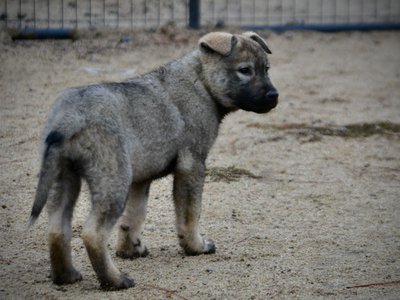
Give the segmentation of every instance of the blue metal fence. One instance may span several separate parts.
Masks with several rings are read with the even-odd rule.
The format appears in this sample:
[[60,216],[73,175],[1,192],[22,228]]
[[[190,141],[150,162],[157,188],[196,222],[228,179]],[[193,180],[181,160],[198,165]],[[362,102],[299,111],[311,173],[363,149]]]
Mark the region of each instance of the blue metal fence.
[[225,26],[238,26],[250,28],[295,29],[316,29],[325,27],[378,29],[387,28],[400,28],[400,0],[162,0],[33,0],[0,0],[0,27],[24,29],[95,28],[131,29],[136,28],[155,28],[165,24],[174,24],[178,26]]

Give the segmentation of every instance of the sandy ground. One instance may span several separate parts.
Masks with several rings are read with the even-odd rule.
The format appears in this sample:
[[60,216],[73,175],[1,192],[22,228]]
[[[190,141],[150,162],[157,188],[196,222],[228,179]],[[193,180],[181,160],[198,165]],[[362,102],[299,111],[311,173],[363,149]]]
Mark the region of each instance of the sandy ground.
[[[49,277],[49,263],[46,236],[47,218],[44,212],[33,229],[27,230],[26,225],[34,195],[39,167],[39,150],[40,135],[49,107],[59,93],[67,87],[103,81],[118,81],[147,71],[194,48],[199,34],[186,33],[172,34],[166,30],[166,34],[130,34],[123,44],[119,40],[127,34],[99,35],[74,41],[10,41],[2,34],[0,52],[0,298],[84,299],[312,299],[321,298],[398,299],[400,292],[400,135],[400,32],[322,34],[308,33],[265,34],[271,49],[271,77],[280,92],[280,103],[274,111],[266,115],[238,112],[227,117],[222,124],[220,135],[209,157],[209,168],[234,166],[256,174],[259,178],[244,176],[233,182],[216,181],[214,177],[207,177],[203,199],[202,232],[217,242],[216,255],[185,257],[177,244],[171,195],[171,176],[152,184],[148,215],[144,236],[151,255],[137,260],[124,260],[114,256],[114,236],[110,242],[110,250],[118,267],[134,276],[136,288],[115,292],[101,292],[79,235],[90,205],[86,186],[78,203],[73,224],[73,260],[85,279],[77,284],[60,287],[53,285]],[[366,123],[379,129],[375,135],[364,134],[348,137],[327,133],[315,129]],[[389,130],[374,126],[378,121],[391,122],[395,129]]]

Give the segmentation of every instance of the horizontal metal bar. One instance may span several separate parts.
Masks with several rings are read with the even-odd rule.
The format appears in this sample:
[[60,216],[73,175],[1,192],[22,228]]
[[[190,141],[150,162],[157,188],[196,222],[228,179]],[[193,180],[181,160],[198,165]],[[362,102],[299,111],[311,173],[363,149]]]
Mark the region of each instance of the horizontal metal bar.
[[362,31],[385,30],[400,30],[400,23],[344,23],[342,24],[337,23],[333,24],[307,24],[285,25],[260,25],[262,26],[254,25],[246,25],[242,26],[243,29],[255,31],[260,30],[270,30],[278,32],[290,31],[295,30],[306,30],[327,32],[350,31]]
[[64,29],[43,29],[25,28],[27,29],[14,30],[16,31],[11,30],[10,33],[13,40],[18,39],[76,39],[77,35],[76,30],[62,28]]

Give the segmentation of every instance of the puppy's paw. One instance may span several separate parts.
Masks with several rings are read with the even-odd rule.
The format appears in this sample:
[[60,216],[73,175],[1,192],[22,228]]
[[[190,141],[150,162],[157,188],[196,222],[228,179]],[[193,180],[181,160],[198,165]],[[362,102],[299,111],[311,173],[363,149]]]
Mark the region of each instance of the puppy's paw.
[[118,256],[125,259],[132,259],[149,256],[149,252],[146,246],[142,245],[140,239],[137,239],[136,243],[129,241],[130,242],[120,243],[118,246],[118,250],[117,248],[116,255]]
[[207,254],[214,254],[216,251],[216,246],[214,241],[210,239],[206,240],[204,240],[204,252],[202,253]]
[[203,245],[202,248],[198,249],[194,249],[188,246],[183,246],[183,248],[185,252],[186,255],[192,256],[204,254],[213,254],[216,252],[216,248],[215,243],[213,240],[209,239],[204,239],[202,245]]
[[121,250],[117,250],[116,253],[117,256],[126,259],[134,259],[142,257],[145,257],[149,255],[149,251],[148,251],[147,247],[144,247],[144,250],[140,251],[133,250],[129,251]]
[[82,276],[81,276],[80,272],[74,269],[70,269],[72,270],[65,271],[60,274],[51,274],[52,279],[54,284],[59,285],[71,284],[82,280]]
[[134,280],[127,274],[121,274],[118,280],[116,281],[111,281],[105,280],[101,282],[101,289],[109,291],[125,289],[127,289],[135,286]]

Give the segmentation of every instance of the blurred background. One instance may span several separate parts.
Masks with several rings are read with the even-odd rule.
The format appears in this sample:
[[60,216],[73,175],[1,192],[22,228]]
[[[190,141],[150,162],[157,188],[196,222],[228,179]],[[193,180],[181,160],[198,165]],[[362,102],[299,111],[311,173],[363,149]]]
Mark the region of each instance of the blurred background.
[[264,28],[285,29],[285,27],[300,28],[310,26],[321,26],[326,29],[338,27],[383,27],[388,28],[399,26],[400,20],[400,1],[396,0],[201,0],[74,0],[0,0],[0,23],[2,27],[11,28],[74,28],[108,28],[112,29],[155,28],[167,24],[192,27],[196,28],[200,26],[238,26],[259,29]]

